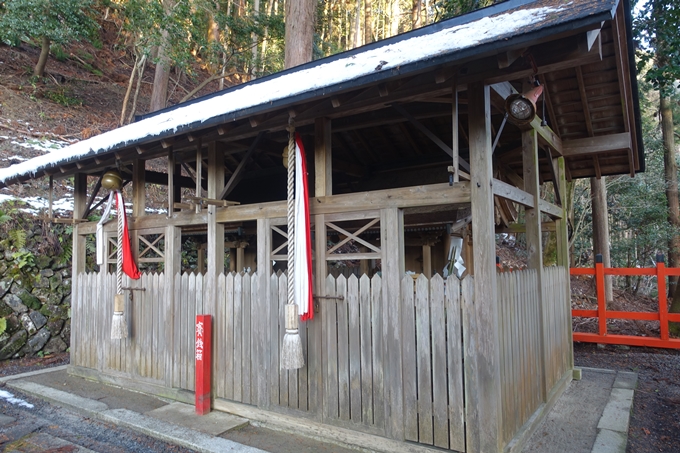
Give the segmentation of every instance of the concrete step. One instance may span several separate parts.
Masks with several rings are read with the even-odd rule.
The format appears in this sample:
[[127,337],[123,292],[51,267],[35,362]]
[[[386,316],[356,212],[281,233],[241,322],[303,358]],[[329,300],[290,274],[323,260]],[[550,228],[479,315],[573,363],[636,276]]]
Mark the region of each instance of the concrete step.
[[208,434],[214,436],[218,436],[231,430],[240,428],[249,424],[248,420],[240,417],[222,412],[214,411],[202,416],[196,414],[194,406],[178,402],[175,402],[159,408],[146,412],[145,415],[164,421]]

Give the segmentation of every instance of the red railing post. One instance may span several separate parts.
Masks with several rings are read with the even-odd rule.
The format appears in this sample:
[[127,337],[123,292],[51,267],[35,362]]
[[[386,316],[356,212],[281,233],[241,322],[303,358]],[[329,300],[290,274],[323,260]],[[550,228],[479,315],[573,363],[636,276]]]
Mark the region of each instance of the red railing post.
[[604,269],[601,254],[597,254],[595,258],[595,268],[596,290],[598,309],[598,331],[600,336],[607,336],[606,299],[605,294]]
[[660,336],[662,340],[669,340],[668,314],[666,276],[664,258],[663,254],[657,254],[656,259],[656,267],[658,291],[659,312],[660,328]]

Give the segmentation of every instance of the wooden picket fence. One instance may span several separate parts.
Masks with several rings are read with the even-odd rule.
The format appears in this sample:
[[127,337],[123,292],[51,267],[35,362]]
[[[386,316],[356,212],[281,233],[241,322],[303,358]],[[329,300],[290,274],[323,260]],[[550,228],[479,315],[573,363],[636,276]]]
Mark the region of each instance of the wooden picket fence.
[[[221,274],[216,281],[216,303],[206,301],[207,283],[202,274],[176,274],[171,295],[163,274],[145,274],[130,286],[145,288],[128,297],[126,312],[131,330],[129,339],[113,341],[109,339],[116,279],[113,274],[80,274],[76,279],[73,304],[72,364],[108,374],[189,391],[194,390],[194,315],[214,309],[213,364],[213,390],[215,397],[274,411],[307,417],[326,423],[384,436],[390,411],[387,399],[384,335],[388,307],[401,304],[401,343],[402,379],[399,390],[404,392],[404,433],[407,440],[446,449],[465,451],[465,414],[464,361],[476,354],[473,344],[464,344],[464,330],[474,328],[474,318],[466,314],[472,303],[472,276],[460,281],[455,277],[403,277],[399,300],[384,301],[381,276],[327,276],[325,300],[317,300],[319,312],[314,321],[301,323],[300,330],[306,366],[298,370],[281,370],[278,358],[285,329],[283,308],[287,300],[287,276],[279,271],[266,279],[247,274]],[[550,389],[568,369],[567,297],[565,287],[566,269],[549,267],[543,274],[543,312],[539,308],[537,272],[528,270],[498,274],[503,437],[507,443],[545,400],[543,385]],[[544,331],[539,329],[543,315]]]
[[[538,273],[534,270],[497,273],[501,351],[501,387],[503,418],[503,440],[508,443],[546,399],[546,393],[560,380],[569,367],[569,305],[566,289],[567,272],[564,267],[544,268],[541,289],[538,283]],[[544,304],[540,305],[539,290]]]

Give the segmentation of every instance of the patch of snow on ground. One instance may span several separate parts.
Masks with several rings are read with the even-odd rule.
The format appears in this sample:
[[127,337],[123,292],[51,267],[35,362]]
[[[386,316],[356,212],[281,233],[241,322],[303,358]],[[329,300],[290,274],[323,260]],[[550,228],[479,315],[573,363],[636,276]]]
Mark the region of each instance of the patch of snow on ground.
[[27,139],[23,142],[19,142],[18,139],[11,142],[11,143],[25,148],[34,149],[40,151],[49,153],[55,151],[59,150],[69,145],[69,143],[61,141],[56,141],[45,139]]
[[16,160],[19,161],[24,161],[29,160],[26,158],[21,156],[15,155],[14,156],[10,156],[6,158],[5,158],[1,160],[8,161]]
[[[29,213],[36,214],[41,210],[47,210],[49,203],[48,199],[41,197],[36,197],[18,198],[14,196],[5,194],[0,194],[0,204],[9,201],[18,201],[23,202],[29,205],[29,208],[20,208],[21,211]],[[68,212],[73,212],[73,198],[61,198],[63,199],[53,200],[53,211],[55,212],[59,211]]]
[[31,409],[34,408],[34,405],[23,400],[15,397],[12,393],[2,390],[0,390],[0,398],[4,399],[9,403],[17,405]]

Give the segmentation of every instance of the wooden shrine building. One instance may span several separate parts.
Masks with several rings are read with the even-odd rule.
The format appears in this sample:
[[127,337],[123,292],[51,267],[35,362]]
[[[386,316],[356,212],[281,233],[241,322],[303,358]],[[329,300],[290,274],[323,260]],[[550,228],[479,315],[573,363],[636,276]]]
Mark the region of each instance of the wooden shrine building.
[[[137,122],[0,171],[0,183],[5,186],[44,176],[75,180],[71,373],[191,403],[194,389],[194,314],[213,314],[213,408],[257,420],[270,426],[389,452],[427,451],[431,447],[470,452],[518,451],[573,377],[565,199],[566,181],[608,175],[633,175],[644,170],[629,4],[627,0],[512,0],[253,81],[141,118]],[[308,156],[314,255],[315,320],[300,323],[306,367],[292,371],[279,369],[286,282],[286,216],[286,170],[281,162],[290,123],[301,136]],[[97,182],[105,171],[118,168],[127,182],[132,247],[144,271],[141,280],[126,282],[129,339],[110,340],[115,280],[110,267],[96,272],[86,268],[86,245],[97,224],[86,220],[98,198],[107,196]],[[496,266],[496,232],[525,231],[528,254],[528,270],[499,273]],[[456,235],[464,236],[462,279],[440,276],[449,262],[449,244]],[[167,213],[146,211],[146,189],[154,184],[167,186]],[[182,246],[187,238],[203,238],[196,269],[182,265]],[[544,93],[507,118],[531,111],[523,126],[504,118],[513,100],[531,98],[539,85]],[[542,236],[546,230],[557,237],[557,265],[543,266]],[[167,173],[148,169],[150,159],[167,159]],[[115,221],[104,227],[113,244],[116,237]]]

